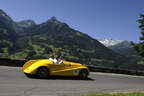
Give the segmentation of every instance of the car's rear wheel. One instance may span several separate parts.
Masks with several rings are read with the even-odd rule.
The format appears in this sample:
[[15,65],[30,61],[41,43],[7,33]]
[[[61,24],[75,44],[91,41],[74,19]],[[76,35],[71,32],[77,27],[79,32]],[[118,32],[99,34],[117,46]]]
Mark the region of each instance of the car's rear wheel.
[[82,69],[79,74],[79,78],[82,79],[87,79],[88,77],[88,71],[86,69]]
[[48,68],[44,67],[39,67],[41,68],[38,68],[37,73],[37,77],[39,78],[43,78],[41,79],[46,78],[49,76],[49,72]]

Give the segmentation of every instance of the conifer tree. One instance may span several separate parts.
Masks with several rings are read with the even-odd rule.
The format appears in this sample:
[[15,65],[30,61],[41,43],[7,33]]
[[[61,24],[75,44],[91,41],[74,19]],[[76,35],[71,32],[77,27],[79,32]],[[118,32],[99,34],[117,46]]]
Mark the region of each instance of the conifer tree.
[[140,23],[139,28],[141,29],[141,33],[143,35],[139,38],[140,40],[141,41],[137,44],[134,44],[132,41],[132,46],[133,44],[135,48],[140,55],[144,57],[144,14],[141,14],[140,17],[141,18],[137,21]]

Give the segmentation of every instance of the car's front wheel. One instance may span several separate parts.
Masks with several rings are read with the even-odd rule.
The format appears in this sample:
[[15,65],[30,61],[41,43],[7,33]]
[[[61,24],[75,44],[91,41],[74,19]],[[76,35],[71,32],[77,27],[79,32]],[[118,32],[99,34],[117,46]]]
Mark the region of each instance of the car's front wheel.
[[80,79],[87,79],[88,77],[88,71],[85,69],[84,69],[80,71],[79,76]]
[[44,67],[39,67],[41,68],[38,68],[37,73],[37,77],[39,78],[43,78],[41,79],[46,78],[49,76],[49,72],[48,68]]

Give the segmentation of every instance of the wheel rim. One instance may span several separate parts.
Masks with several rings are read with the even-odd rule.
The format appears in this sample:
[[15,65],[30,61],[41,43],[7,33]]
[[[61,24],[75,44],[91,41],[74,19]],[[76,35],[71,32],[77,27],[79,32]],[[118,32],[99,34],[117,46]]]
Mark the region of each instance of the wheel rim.
[[80,76],[81,79],[86,79],[88,75],[88,72],[86,70],[82,70]]
[[38,77],[42,78],[46,78],[48,75],[48,70],[45,68],[40,68],[38,71]]
[[87,72],[82,72],[82,77],[85,78],[87,77]]

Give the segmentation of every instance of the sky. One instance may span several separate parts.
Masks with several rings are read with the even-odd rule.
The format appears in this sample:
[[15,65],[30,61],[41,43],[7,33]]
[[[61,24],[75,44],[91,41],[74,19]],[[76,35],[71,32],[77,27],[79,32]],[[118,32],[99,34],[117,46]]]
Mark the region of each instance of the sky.
[[46,21],[52,17],[53,16],[55,16],[59,21],[67,23],[71,28],[78,30],[81,32],[85,33],[94,38],[98,40],[106,39],[107,38],[117,40],[126,40],[131,41],[138,42],[141,35],[140,33],[140,29],[138,28],[139,24],[137,21],[139,19],[139,15],[143,13],[144,13],[144,0],[0,0],[0,9],[1,9],[7,13],[14,21],[29,20],[33,20],[38,24],[39,24]]

